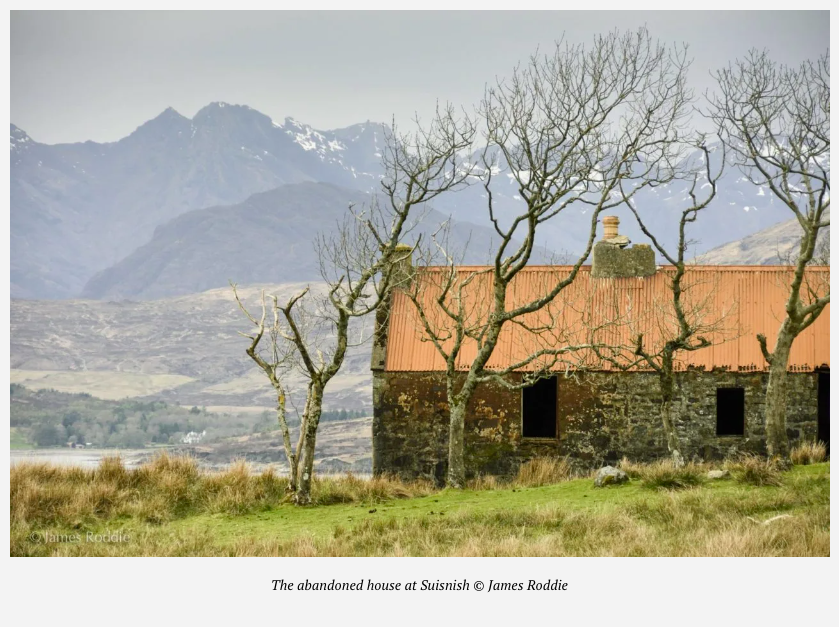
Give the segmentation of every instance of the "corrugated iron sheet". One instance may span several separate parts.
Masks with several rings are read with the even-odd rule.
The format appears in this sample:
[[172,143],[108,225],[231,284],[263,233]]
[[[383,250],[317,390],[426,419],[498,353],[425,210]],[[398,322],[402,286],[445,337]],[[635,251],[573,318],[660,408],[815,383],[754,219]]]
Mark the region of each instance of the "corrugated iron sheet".
[[[537,349],[594,344],[621,348],[620,355],[601,348],[601,356],[588,349],[571,352],[563,362],[552,365],[555,370],[580,367],[608,371],[616,367],[602,356],[606,353],[624,365],[634,358],[634,347],[640,333],[647,352],[655,353],[675,327],[670,284],[673,268],[665,266],[648,278],[595,279],[590,276],[590,266],[583,266],[574,282],[543,310],[524,316],[520,324],[506,323],[487,367],[498,370],[517,363]],[[685,304],[689,319],[701,327],[698,333],[713,344],[697,351],[677,353],[676,368],[722,368],[738,371],[767,369],[755,334],[765,333],[771,351],[784,313],[791,273],[790,268],[778,266],[690,266],[683,280]],[[396,292],[392,302],[386,362],[387,371],[432,371],[445,369],[444,361],[424,331],[415,306],[403,291]],[[444,302],[454,310],[458,295],[468,322],[485,320],[492,298],[492,276],[489,267],[459,267],[458,282],[470,281],[460,290],[453,290]],[[829,305],[819,318],[794,341],[789,370],[808,371],[829,363]],[[508,309],[519,306],[547,293],[557,280],[568,275],[571,266],[531,266],[519,273],[508,290]],[[436,302],[447,268],[432,267],[416,269],[420,301],[445,347],[452,346],[454,326]],[[819,295],[829,289],[829,268],[814,267],[807,270],[807,282]],[[469,369],[477,352],[477,341],[465,339],[457,364],[459,369]],[[535,368],[536,362],[521,370]],[[650,369],[642,364],[637,369]]]

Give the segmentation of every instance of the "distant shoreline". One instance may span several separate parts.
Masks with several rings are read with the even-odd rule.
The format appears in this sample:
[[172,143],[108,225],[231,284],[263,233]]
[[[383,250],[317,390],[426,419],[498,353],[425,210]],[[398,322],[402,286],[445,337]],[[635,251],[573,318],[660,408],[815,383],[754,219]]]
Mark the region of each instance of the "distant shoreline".
[[49,463],[64,466],[79,466],[87,468],[93,468],[97,466],[102,458],[110,456],[119,456],[127,468],[133,468],[139,466],[155,454],[160,449],[105,449],[89,448],[81,449],[57,448],[19,449],[10,449],[10,465],[23,462],[38,463]]
[[[58,466],[76,466],[88,469],[95,469],[103,458],[111,456],[119,456],[127,470],[141,466],[159,452],[167,451],[171,454],[189,454],[189,451],[174,447],[168,448],[127,449],[101,449],[91,448],[81,449],[59,448],[24,449],[10,449],[10,466],[22,463],[46,463]],[[321,465],[323,459],[316,460],[316,472],[320,475],[342,475],[348,472],[359,478],[368,478],[372,474],[366,469],[337,468]],[[281,462],[246,461],[251,474],[259,474],[270,468],[280,475],[287,474],[287,466]],[[210,461],[194,455],[199,467],[206,471],[215,472],[225,471],[240,458],[221,461],[217,459]]]

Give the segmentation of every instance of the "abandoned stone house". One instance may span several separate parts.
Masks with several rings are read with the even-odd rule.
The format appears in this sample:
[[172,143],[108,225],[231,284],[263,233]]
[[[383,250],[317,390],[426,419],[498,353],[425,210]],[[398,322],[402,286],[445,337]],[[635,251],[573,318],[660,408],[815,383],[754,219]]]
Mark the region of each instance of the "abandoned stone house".
[[[591,467],[628,457],[642,462],[667,455],[660,417],[661,396],[658,373],[642,366],[621,369],[600,355],[586,354],[573,364],[556,364],[556,374],[517,391],[490,381],[479,385],[467,413],[465,443],[468,474],[513,474],[522,462],[537,456],[566,456],[579,467]],[[697,351],[678,353],[675,378],[676,427],[687,459],[715,459],[740,451],[765,452],[763,406],[768,374],[755,334],[763,333],[772,347],[783,315],[790,270],[779,266],[693,266],[684,277],[692,314],[715,322],[706,331],[713,344]],[[371,367],[373,372],[373,472],[391,472],[407,478],[420,477],[442,479],[446,474],[448,418],[444,361],[424,333],[415,307],[403,289],[396,289],[379,313]],[[518,363],[522,355],[546,342],[577,342],[594,328],[616,346],[642,333],[651,346],[670,313],[669,266],[656,266],[652,248],[643,244],[627,248],[628,240],[617,233],[617,218],[607,217],[604,238],[594,246],[591,266],[583,266],[576,280],[561,295],[545,319],[563,332],[531,334],[514,325],[507,325],[487,367],[498,369]],[[829,441],[829,307],[794,343],[789,366],[787,427],[791,442],[801,439]],[[513,301],[525,302],[571,267],[534,266],[525,268],[510,287]],[[477,302],[490,299],[490,280],[472,282],[472,298]],[[445,270],[432,267],[412,268],[407,258],[399,270],[408,276]],[[809,268],[808,282],[829,281],[829,268]],[[466,349],[457,367],[467,370],[475,353]],[[462,267],[464,273],[482,270],[476,267]],[[509,376],[520,381],[521,372]]]

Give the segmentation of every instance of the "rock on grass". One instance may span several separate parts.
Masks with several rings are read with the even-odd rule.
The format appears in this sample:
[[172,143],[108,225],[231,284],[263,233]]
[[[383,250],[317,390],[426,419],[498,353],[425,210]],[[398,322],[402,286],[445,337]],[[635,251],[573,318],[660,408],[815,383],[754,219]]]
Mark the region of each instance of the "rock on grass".
[[628,482],[629,480],[627,473],[622,470],[610,466],[606,466],[598,470],[594,482],[595,487],[602,487],[610,485],[616,485]]

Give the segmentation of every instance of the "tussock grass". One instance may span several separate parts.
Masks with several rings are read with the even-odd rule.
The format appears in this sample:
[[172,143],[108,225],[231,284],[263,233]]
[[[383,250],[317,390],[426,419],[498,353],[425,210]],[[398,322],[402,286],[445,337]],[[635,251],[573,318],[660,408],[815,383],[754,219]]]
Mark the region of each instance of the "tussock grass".
[[744,453],[734,459],[725,461],[725,467],[730,470],[735,480],[741,483],[757,486],[781,486],[781,470],[774,460],[769,460],[752,454]]
[[430,481],[420,480],[409,482],[404,482],[395,477],[386,475],[376,476],[369,479],[363,479],[350,474],[336,477],[316,477],[313,483],[312,498],[313,504],[320,505],[327,505],[339,503],[379,503],[392,499],[414,498],[428,495],[436,491],[435,487]]
[[570,479],[573,475],[571,466],[566,458],[539,457],[528,461],[521,465],[514,481],[515,485],[522,487],[539,487],[558,483]]
[[480,475],[468,481],[466,487],[471,490],[482,491],[515,488],[530,488],[557,484],[572,479],[575,475],[572,467],[567,458],[543,457],[537,457],[524,463],[520,466],[516,475],[511,478],[503,478],[493,475]]
[[[335,525],[329,534],[303,533],[290,539],[278,539],[270,534],[220,544],[211,532],[179,529],[163,535],[150,526],[141,530],[133,543],[121,545],[94,545],[62,544],[53,546],[54,553],[72,555],[81,552],[105,555],[134,554],[160,555],[377,556],[724,556],[810,556],[829,555],[829,481],[816,476],[791,478],[789,487],[760,489],[732,484],[734,491],[694,490],[649,493],[647,498],[604,509],[579,509],[562,502],[526,509],[498,509],[491,511],[457,510],[446,516],[429,515],[399,518],[367,518],[354,526]],[[12,529],[12,550],[26,544],[21,531]]]
[[[509,482],[486,476],[470,483],[471,491],[436,490],[430,482],[403,482],[393,478],[316,477],[313,488],[314,507],[300,508],[287,503],[286,480],[270,471],[254,476],[243,462],[217,474],[200,470],[193,459],[161,455],[139,469],[127,470],[117,458],[107,459],[95,470],[24,463],[11,468],[11,555],[266,555],[289,556],[428,555],[440,556],[701,555],[714,556],[829,555],[829,465],[823,464],[781,473],[773,463],[747,455],[725,463],[734,480],[703,483],[702,476],[710,466],[695,464],[677,470],[667,462],[635,465],[624,459],[620,465],[634,480],[625,490],[595,491],[589,477],[575,480],[563,460],[536,460]],[[130,535],[130,542],[37,542],[32,537],[117,529]],[[668,488],[645,491],[637,486]]]
[[494,475],[479,475],[473,479],[467,480],[466,489],[477,491],[487,491],[501,489],[509,485],[509,482],[502,479]]
[[[222,473],[202,472],[192,457],[172,456],[163,453],[137,469],[127,470],[118,457],[105,457],[96,469],[54,466],[47,464],[20,464],[10,467],[12,523],[41,525],[62,524],[72,527],[112,518],[129,517],[157,524],[195,513],[220,513],[239,515],[276,505],[287,499],[287,480],[270,470],[254,476],[245,462],[235,463]],[[408,498],[430,494],[435,488],[428,482],[405,483],[391,477],[377,477],[367,481],[348,474],[344,477],[315,478],[312,491],[313,503],[320,505],[356,502],[375,503],[389,499]]]
[[678,467],[671,459],[667,459],[645,464],[634,463],[624,457],[619,464],[619,468],[625,471],[630,478],[641,480],[644,486],[651,489],[674,490],[694,487],[702,484],[705,480],[705,476],[709,469],[709,465],[690,462]]
[[825,461],[827,457],[826,445],[822,442],[807,442],[805,443],[800,443],[793,448],[790,453],[790,459],[794,465],[808,465],[816,463],[821,463]]

